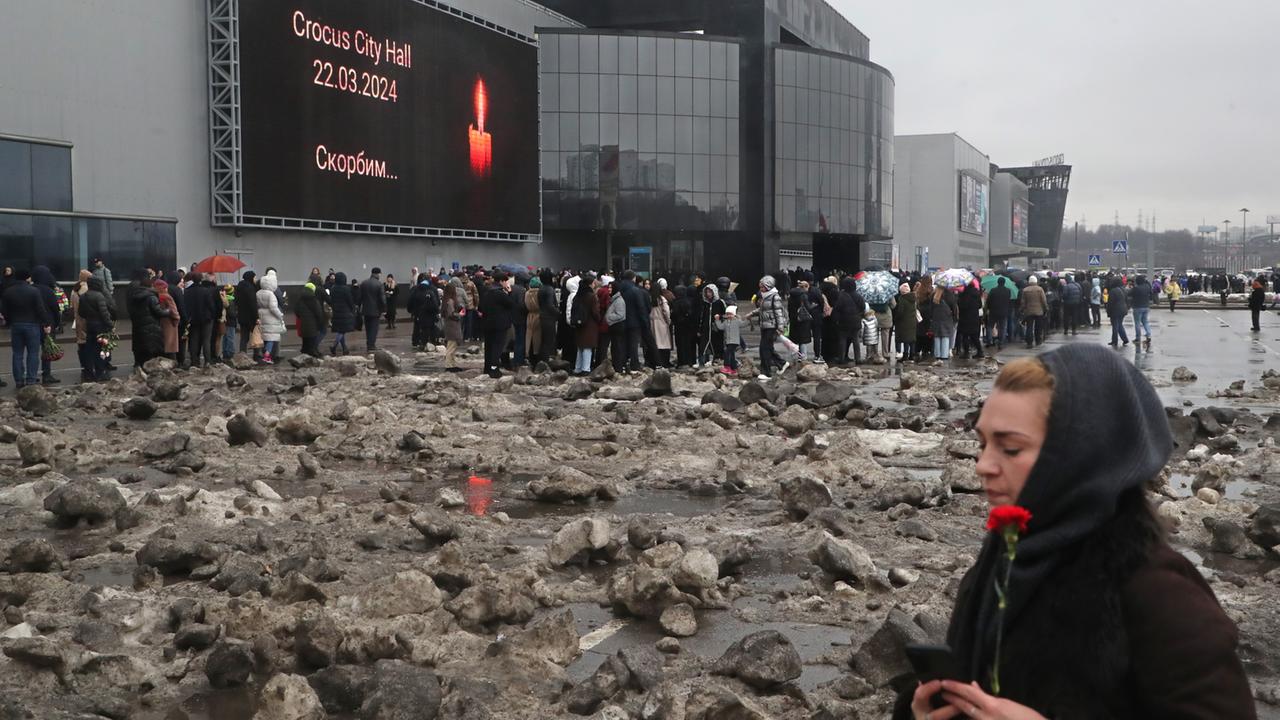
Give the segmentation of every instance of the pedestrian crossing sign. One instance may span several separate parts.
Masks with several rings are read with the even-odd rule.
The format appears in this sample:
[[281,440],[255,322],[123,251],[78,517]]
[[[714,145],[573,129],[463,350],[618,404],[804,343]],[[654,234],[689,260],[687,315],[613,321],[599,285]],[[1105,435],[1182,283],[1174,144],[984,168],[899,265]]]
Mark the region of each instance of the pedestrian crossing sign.
[[1127,240],[1114,240],[1112,244],[1112,254],[1121,254],[1128,255],[1128,245]]
[[1088,265],[1092,267],[1102,265],[1102,260],[1100,254],[1090,254],[1088,258]]

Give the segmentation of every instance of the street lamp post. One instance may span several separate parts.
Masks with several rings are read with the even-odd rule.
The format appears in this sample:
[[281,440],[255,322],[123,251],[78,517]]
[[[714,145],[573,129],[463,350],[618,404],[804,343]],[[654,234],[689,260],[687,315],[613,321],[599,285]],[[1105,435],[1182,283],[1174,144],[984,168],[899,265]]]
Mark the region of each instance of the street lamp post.
[[1240,211],[1242,212],[1242,242],[1241,257],[1242,266],[1241,271],[1243,272],[1247,263],[1247,215],[1250,209],[1246,208],[1242,208]]

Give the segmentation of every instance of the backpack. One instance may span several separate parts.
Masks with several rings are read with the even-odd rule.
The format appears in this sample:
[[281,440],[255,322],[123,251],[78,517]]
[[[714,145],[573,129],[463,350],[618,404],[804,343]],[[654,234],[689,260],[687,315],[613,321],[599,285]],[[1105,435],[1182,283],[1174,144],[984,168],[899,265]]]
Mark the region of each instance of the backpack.
[[625,301],[620,291],[612,297],[605,316],[605,322],[611,327],[625,321],[627,317]]
[[812,315],[808,308],[808,302],[802,299],[797,309],[796,316],[797,322],[802,323],[806,323],[812,321]]

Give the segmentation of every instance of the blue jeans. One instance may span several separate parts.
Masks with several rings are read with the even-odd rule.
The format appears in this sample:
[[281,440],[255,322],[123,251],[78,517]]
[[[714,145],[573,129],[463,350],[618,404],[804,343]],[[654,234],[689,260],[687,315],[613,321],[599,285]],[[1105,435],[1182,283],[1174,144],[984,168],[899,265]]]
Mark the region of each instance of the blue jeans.
[[1135,328],[1135,340],[1140,340],[1144,333],[1150,338],[1151,332],[1148,320],[1149,312],[1149,308],[1134,308],[1133,312]]
[[370,353],[377,348],[376,344],[379,327],[379,322],[377,316],[372,317],[365,317],[366,350]]
[[1117,337],[1127,345],[1129,341],[1127,335],[1124,325],[1125,316],[1122,315],[1110,318],[1112,329],[1112,335],[1110,344],[1114,346],[1117,342]]
[[934,355],[935,359],[944,360],[950,359],[950,356],[953,340],[951,336],[943,337],[935,335],[934,342]]
[[587,373],[591,371],[591,363],[594,351],[594,348],[578,348],[577,353],[575,367],[575,372],[582,373]]
[[279,344],[279,341],[274,341],[266,340],[264,343],[263,352],[264,356],[271,356],[275,360],[275,356],[277,352]]
[[225,324],[225,329],[222,341],[221,354],[224,359],[229,359],[236,353],[237,343],[237,330],[236,326],[232,321]]
[[33,323],[13,323],[11,327],[12,353],[12,367],[15,384],[19,386],[38,383],[41,369],[41,327]]

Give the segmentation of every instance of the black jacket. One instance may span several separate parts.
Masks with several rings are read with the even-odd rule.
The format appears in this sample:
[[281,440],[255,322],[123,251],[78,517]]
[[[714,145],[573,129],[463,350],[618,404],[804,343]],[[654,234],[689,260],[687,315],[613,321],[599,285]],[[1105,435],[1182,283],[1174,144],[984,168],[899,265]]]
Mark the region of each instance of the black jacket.
[[348,284],[344,273],[337,273],[335,284],[329,289],[328,302],[332,309],[331,328],[336,333],[345,333],[352,332],[355,327],[356,307],[351,288]]
[[846,277],[841,283],[841,289],[832,315],[838,328],[842,334],[852,337],[857,331],[866,308],[865,302],[857,291],[856,282],[852,277]]
[[210,324],[218,318],[220,300],[216,285],[211,281],[203,281],[189,288],[185,294],[188,321],[193,325],[202,326]]
[[560,314],[556,301],[556,292],[554,287],[548,282],[543,282],[537,293],[537,301],[540,320],[543,322],[551,321],[553,324]]
[[1124,288],[1118,286],[1110,289],[1108,293],[1108,300],[1106,304],[1107,313],[1109,318],[1122,318],[1127,314],[1129,309],[1126,294]]
[[619,281],[618,286],[621,290],[626,307],[626,316],[625,325],[627,329],[639,329],[650,321],[649,311],[645,308],[648,304],[648,296],[640,287],[633,282],[625,281]]
[[32,283],[39,293],[50,321],[48,324],[52,326],[52,332],[55,336],[61,331],[62,321],[62,316],[55,293],[56,282],[50,270],[44,266],[35,266],[32,271]]
[[965,289],[957,300],[958,312],[958,331],[962,334],[974,334],[981,331],[981,311],[982,303],[980,292],[975,288],[971,286]]
[[150,287],[141,285],[135,282],[128,290],[127,299],[127,308],[132,327],[132,345],[135,356],[152,357],[159,355],[164,352],[164,339],[160,319],[168,316],[168,312],[160,303],[156,292]]
[[372,276],[360,284],[358,302],[363,315],[366,319],[380,317],[386,310],[386,297],[383,283],[377,278]]
[[1002,285],[998,285],[989,291],[987,299],[987,307],[988,315],[993,318],[1008,318],[1012,302],[1012,291],[1006,286]]
[[481,297],[478,310],[482,315],[482,323],[486,331],[493,332],[503,331],[512,327],[516,299],[508,292],[499,285],[495,285],[484,293]]
[[[812,328],[814,310],[805,291],[794,287],[789,293],[788,306],[790,325],[788,336],[794,342],[798,344],[805,344],[813,341]],[[809,316],[803,320],[799,316],[800,308],[804,308]]]
[[243,325],[252,325],[258,321],[256,295],[258,288],[252,278],[241,279],[236,288],[235,312],[239,323]]
[[42,327],[51,325],[52,321],[42,293],[37,287],[26,282],[14,282],[5,290],[0,303],[0,310],[9,324],[22,323],[35,324]]
[[1140,280],[1128,293],[1130,307],[1136,309],[1149,308],[1151,303],[1152,295],[1151,287],[1148,281]]
[[439,317],[439,295],[433,285],[419,283],[414,286],[407,301],[407,311],[413,317],[424,320],[433,320]]
[[112,329],[116,318],[116,309],[113,301],[105,292],[105,287],[101,279],[97,277],[91,277],[87,282],[88,289],[80,298],[78,306],[79,317],[85,321],[86,337],[95,337]]
[[1256,310],[1260,311],[1265,308],[1266,295],[1265,290],[1259,286],[1251,291],[1248,305],[1250,310]]
[[306,338],[318,336],[324,330],[324,315],[323,306],[316,294],[304,287],[300,294],[300,298],[295,309],[300,336]]

